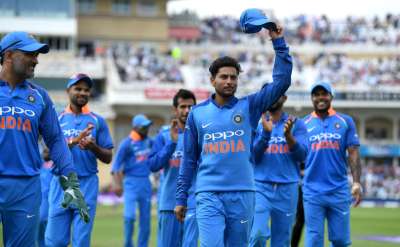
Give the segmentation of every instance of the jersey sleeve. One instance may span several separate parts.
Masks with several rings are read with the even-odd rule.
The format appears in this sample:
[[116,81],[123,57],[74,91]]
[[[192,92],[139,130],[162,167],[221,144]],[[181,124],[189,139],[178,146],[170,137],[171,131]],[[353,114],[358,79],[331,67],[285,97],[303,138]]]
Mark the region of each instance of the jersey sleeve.
[[268,146],[271,135],[271,132],[268,132],[264,130],[261,123],[260,122],[257,128],[256,135],[253,144],[253,155],[254,163],[257,164],[261,161],[266,149]]
[[176,148],[177,143],[172,141],[165,141],[164,138],[163,133],[161,130],[160,132],[153,141],[152,148],[151,152],[147,161],[149,167],[152,172],[156,172],[165,167],[169,165],[169,160]]
[[200,152],[198,146],[198,138],[197,129],[194,122],[193,115],[193,111],[189,113],[186,125],[184,135],[184,146],[182,162],[179,170],[179,174],[177,179],[177,183],[176,200],[177,205],[187,206],[188,191],[191,186],[193,177],[195,172],[197,168],[199,154]]
[[359,138],[357,132],[355,124],[352,118],[351,117],[347,117],[346,120],[348,127],[346,134],[346,148],[353,146],[360,146]]
[[119,172],[123,170],[125,166],[125,163],[129,157],[130,151],[129,153],[130,147],[130,143],[128,137],[121,142],[121,143],[118,149],[113,163],[111,169],[111,173],[114,173]]
[[109,129],[105,119],[100,117],[99,120],[99,128],[97,138],[97,144],[101,147],[107,149],[111,149],[114,147]]
[[292,59],[289,54],[289,50],[283,37],[272,41],[275,52],[275,60],[274,64],[272,78],[273,76],[273,82],[268,84],[264,84],[260,91],[257,92],[248,96],[249,102],[249,107],[252,125],[255,129],[257,125],[262,113],[264,112],[282,96],[286,91],[289,87],[291,83],[292,66]]
[[46,92],[42,91],[41,96],[43,97],[44,107],[43,111],[40,118],[39,131],[42,136],[47,147],[49,148],[50,156],[58,170],[62,175],[67,175],[71,172],[75,172],[72,162],[72,156],[63,135],[61,128],[59,124],[58,117],[53,103],[50,98]]
[[297,119],[295,123],[293,131],[293,135],[296,141],[296,143],[294,147],[289,151],[291,151],[291,155],[294,160],[298,162],[304,162],[306,158],[307,152],[307,131],[306,127],[304,123],[301,119]]

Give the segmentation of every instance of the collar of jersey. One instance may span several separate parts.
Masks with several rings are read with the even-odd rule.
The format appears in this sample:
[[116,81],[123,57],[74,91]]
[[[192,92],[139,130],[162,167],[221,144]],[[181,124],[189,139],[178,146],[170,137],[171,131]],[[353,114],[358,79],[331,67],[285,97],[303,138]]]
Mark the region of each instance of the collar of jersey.
[[[328,111],[328,116],[332,116],[336,114],[336,111],[331,107]],[[319,118],[319,117],[314,110],[312,113],[311,113],[313,117]]]
[[237,102],[238,100],[235,96],[231,96],[229,99],[229,101],[225,104],[221,106],[216,103],[215,98],[215,93],[211,95],[210,101],[219,108],[224,108],[224,107],[228,108],[232,108]]
[[[87,104],[83,107],[82,108],[82,114],[89,114],[90,112],[90,110],[88,104]],[[68,104],[65,109],[64,111],[67,113],[74,113],[71,108],[70,104]]]
[[135,132],[137,131],[132,130],[130,133],[129,137],[134,141],[141,141],[142,139],[142,138],[139,133]]
[[[23,82],[19,83],[18,83],[16,87],[20,87],[27,86],[28,84],[28,83],[25,79]],[[9,83],[8,82],[1,80],[0,81],[0,86],[5,86],[7,85],[8,87]]]

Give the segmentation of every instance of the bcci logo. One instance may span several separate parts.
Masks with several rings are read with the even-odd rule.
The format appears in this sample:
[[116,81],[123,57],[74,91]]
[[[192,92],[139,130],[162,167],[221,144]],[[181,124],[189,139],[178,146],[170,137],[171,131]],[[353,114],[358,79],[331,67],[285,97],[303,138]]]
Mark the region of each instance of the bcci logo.
[[237,114],[233,116],[233,119],[234,123],[238,124],[242,122],[243,121],[243,117],[239,114]]
[[28,97],[28,101],[31,103],[35,102],[35,97],[33,95],[29,95]]
[[339,123],[335,123],[335,128],[338,129],[341,127]]

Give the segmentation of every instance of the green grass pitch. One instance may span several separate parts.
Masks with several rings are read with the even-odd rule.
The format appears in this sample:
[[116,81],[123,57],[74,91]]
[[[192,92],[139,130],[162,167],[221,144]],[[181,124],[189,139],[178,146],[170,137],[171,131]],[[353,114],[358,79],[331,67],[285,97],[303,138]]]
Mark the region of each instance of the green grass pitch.
[[[352,242],[354,247],[393,247],[398,246],[400,244],[361,240],[360,237],[370,235],[375,235],[400,236],[400,208],[358,208],[352,209],[351,216]],[[93,247],[123,246],[123,235],[122,206],[115,207],[103,206],[99,206],[97,211],[91,243]],[[154,209],[153,211],[151,231],[150,247],[156,247],[156,237],[157,221],[155,211]],[[135,233],[137,233],[137,226],[135,226]],[[3,246],[2,242],[0,240],[0,246]],[[327,240],[325,246],[328,246]]]

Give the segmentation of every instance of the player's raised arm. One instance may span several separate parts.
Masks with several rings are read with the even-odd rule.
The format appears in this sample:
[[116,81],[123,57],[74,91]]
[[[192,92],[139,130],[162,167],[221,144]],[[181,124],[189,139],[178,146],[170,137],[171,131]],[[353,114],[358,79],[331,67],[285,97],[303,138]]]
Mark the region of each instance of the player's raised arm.
[[286,92],[289,87],[291,83],[292,66],[293,66],[291,57],[289,54],[289,49],[284,39],[283,34],[283,28],[280,26],[278,26],[276,31],[269,31],[275,53],[275,60],[272,75],[273,79],[272,83],[268,83],[264,85],[260,91],[256,93],[249,96],[250,111],[251,113],[253,127],[257,124],[262,112],[264,112],[282,96]]

